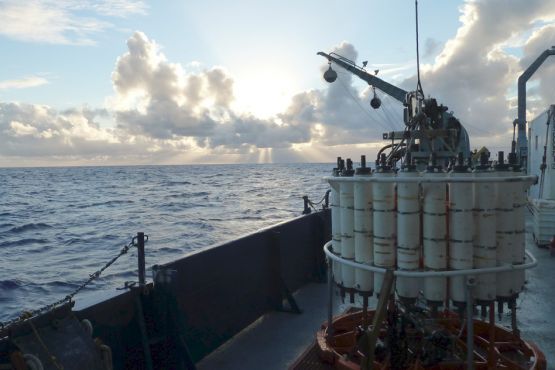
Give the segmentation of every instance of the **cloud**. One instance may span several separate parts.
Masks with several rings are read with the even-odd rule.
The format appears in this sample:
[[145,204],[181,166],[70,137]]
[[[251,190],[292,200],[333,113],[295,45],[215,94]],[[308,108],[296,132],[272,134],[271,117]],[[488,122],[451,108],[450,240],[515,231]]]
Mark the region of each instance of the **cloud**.
[[27,1],[7,0],[0,3],[0,33],[6,37],[21,41],[56,44],[90,45],[95,43],[93,35],[114,26],[104,18],[108,17],[124,17],[134,14],[145,14],[146,6],[143,1],[129,0],[80,1],[74,0],[33,0]]
[[424,51],[423,58],[426,58],[435,56],[438,51],[440,50],[441,44],[438,40],[432,38],[428,38],[425,40],[424,47]]
[[[433,63],[423,66],[422,81],[425,93],[433,95],[450,108],[471,133],[471,146],[480,146],[486,144],[499,149],[509,147],[513,121],[516,116],[513,93],[516,89],[516,81],[521,69],[526,67],[532,58],[537,58],[537,50],[551,46],[553,39],[552,26],[543,28],[526,41],[523,47],[525,57],[521,63],[506,50],[512,40],[518,40],[538,26],[536,21],[552,22],[555,18],[555,8],[550,0],[535,0],[522,2],[518,0],[491,0],[487,1],[466,1],[461,10],[461,25],[455,37],[447,42]],[[403,86],[408,89],[414,89],[417,80],[413,77],[404,81]],[[544,97],[553,96],[552,91],[548,91],[547,84],[542,84]],[[547,105],[545,99],[541,104]]]
[[[58,111],[46,106],[11,103],[0,103],[0,133],[4,139],[0,150],[0,159],[19,158],[69,158],[106,163],[162,163],[255,161],[260,159],[290,161],[330,161],[337,155],[356,157],[361,154],[372,155],[382,143],[382,132],[403,129],[400,104],[377,90],[383,106],[378,110],[371,109],[368,104],[374,93],[369,86],[362,87],[351,74],[335,66],[339,80],[329,85],[323,81],[318,88],[300,92],[292,97],[286,109],[272,118],[261,118],[235,108],[235,80],[226,69],[218,66],[204,67],[198,63],[182,65],[168,61],[158,44],[141,32],[135,32],[127,41],[127,52],[118,58],[111,77],[114,90],[104,109],[97,110],[84,107]],[[461,10],[461,26],[456,35],[442,46],[430,45],[436,55],[433,63],[422,65],[423,90],[448,106],[469,130],[473,148],[486,144],[493,151],[509,148],[512,120],[516,117],[515,94],[517,77],[539,53],[552,45],[555,38],[555,11],[548,1],[532,0],[524,5],[516,0],[493,0],[489,1],[466,1]],[[529,88],[529,115],[538,112],[554,102],[553,80],[555,64],[547,62],[537,73]],[[355,61],[358,53],[352,44],[343,42],[331,50]],[[404,65],[390,69],[383,78],[387,80],[403,72]],[[415,89],[415,76],[402,80],[402,87],[408,90]],[[514,53],[515,48],[522,53],[522,60],[518,60]],[[321,72],[329,67],[323,58]]]
[[14,80],[10,80],[0,81],[0,90],[11,89],[18,89],[34,87],[43,85],[49,83],[49,81],[42,77],[34,76],[25,77],[20,79]]
[[[328,146],[332,145],[368,143],[379,140],[383,132],[402,128],[402,119],[399,108],[399,104],[378,91],[378,96],[382,99],[383,103],[381,110],[370,109],[369,102],[373,96],[373,92],[369,87],[359,91],[353,84],[353,75],[334,65],[334,69],[338,74],[338,79],[321,90],[313,90],[301,93],[293,97],[291,104],[285,112],[279,116],[284,122],[293,122],[298,125],[311,127],[312,136],[310,141],[315,145]],[[343,42],[331,51],[356,62],[358,54],[354,46],[347,42]],[[321,70],[322,74],[328,68],[328,64],[323,64]]]
[[28,165],[33,163],[54,165],[93,163],[113,164],[152,163],[165,163],[181,153],[185,153],[193,147],[195,143],[189,143],[185,140],[159,140],[142,136],[134,136],[120,129],[101,127],[100,119],[108,117],[109,113],[102,109],[76,108],[60,111],[44,105],[13,103],[0,103],[0,134],[4,143],[0,148],[0,164],[5,165],[24,164]]
[[[527,117],[528,121],[546,109],[548,105],[555,103],[555,69],[555,56],[550,56],[536,72],[531,80],[529,80],[527,86],[533,85],[534,81],[539,83],[536,90],[536,95],[528,86],[528,96],[532,98],[528,100],[527,110],[530,112]],[[555,24],[543,26],[535,31],[527,41],[523,48],[523,56],[519,64],[522,69],[526,69],[543,51],[555,44]]]
[[216,148],[223,147],[232,150],[242,147],[268,148],[273,147],[287,147],[294,143],[310,141],[310,126],[278,119],[261,119],[247,113],[234,111],[231,106],[234,99],[234,80],[223,68],[215,67],[197,72],[186,71],[180,64],[170,63],[161,52],[157,44],[141,32],[135,32],[127,43],[129,51],[118,59],[112,79],[116,96],[110,101],[116,113],[118,127],[131,133],[161,139],[194,138],[200,147]]

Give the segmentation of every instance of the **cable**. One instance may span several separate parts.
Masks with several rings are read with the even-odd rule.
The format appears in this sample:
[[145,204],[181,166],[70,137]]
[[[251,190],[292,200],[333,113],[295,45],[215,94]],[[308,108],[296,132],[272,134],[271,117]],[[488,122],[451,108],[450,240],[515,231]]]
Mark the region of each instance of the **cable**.
[[549,137],[549,127],[552,116],[552,111],[551,109],[547,112],[546,133],[544,147],[542,160],[542,164],[540,165],[541,175],[540,179],[539,196],[540,200],[543,196],[544,182],[546,165],[546,161],[547,149]]
[[[384,99],[384,104],[383,102],[382,106],[384,109],[384,111],[388,112],[388,114],[393,118],[391,118],[394,123],[397,122],[399,122],[403,119],[397,119],[395,111],[391,110],[393,109],[390,104],[385,104],[385,101],[386,99]],[[393,99],[389,96],[386,95],[387,100],[388,101],[394,100],[393,101],[399,103],[397,104],[401,104],[400,102],[395,99]],[[394,127],[397,128],[396,124]],[[401,128],[398,129],[402,129],[402,126]]]
[[416,43],[417,65],[417,80],[418,78],[417,87],[417,92],[419,92],[420,93],[422,98],[424,98],[424,94],[421,83],[420,74],[419,53],[419,32],[418,23],[419,25],[418,18],[418,0],[415,0],[415,7],[416,29]]
[[[341,78],[338,78],[338,79],[351,98],[353,99],[360,108],[372,121],[376,121],[370,114],[361,104],[359,100],[353,96],[351,92],[345,83]],[[388,128],[383,125],[378,119],[377,122],[384,130],[388,130]]]

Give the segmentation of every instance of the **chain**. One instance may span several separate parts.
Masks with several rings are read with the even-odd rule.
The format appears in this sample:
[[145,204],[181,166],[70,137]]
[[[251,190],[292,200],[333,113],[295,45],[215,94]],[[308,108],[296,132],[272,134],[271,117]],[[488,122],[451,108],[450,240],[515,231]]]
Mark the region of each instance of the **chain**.
[[316,206],[322,204],[322,203],[326,198],[326,197],[328,194],[329,190],[328,190],[321,199],[320,201],[316,202],[314,202],[307,198],[309,204],[316,212],[317,210]]
[[[137,247],[137,238],[136,236],[131,239],[131,241],[121,249],[119,253],[101,268],[88,276],[90,277],[78,287],[74,291],[67,295],[65,297],[54,302],[39,308],[31,311],[25,311],[18,317],[5,322],[0,322],[0,330],[3,330],[15,324],[47,312],[51,311],[57,307],[67,302],[71,302],[73,297],[95,280],[109,267],[114,263],[122,256],[128,252],[131,247]],[[145,234],[145,242],[148,242],[148,236]]]

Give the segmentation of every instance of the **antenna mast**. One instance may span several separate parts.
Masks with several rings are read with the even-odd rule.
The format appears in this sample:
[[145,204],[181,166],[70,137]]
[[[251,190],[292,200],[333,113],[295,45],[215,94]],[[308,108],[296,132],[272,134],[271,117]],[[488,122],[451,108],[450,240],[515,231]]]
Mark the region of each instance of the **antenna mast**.
[[415,4],[416,32],[416,43],[417,65],[417,86],[416,90],[420,95],[421,93],[421,98],[424,98],[424,95],[421,83],[420,74],[419,53],[419,32],[418,11],[418,0],[415,0]]

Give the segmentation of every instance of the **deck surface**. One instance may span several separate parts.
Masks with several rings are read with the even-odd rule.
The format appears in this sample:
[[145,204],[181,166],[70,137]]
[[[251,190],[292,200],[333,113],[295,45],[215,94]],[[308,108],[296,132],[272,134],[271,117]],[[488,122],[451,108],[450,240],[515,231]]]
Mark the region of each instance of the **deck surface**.
[[[197,364],[198,370],[269,369],[286,369],[292,365],[301,354],[305,353],[314,341],[315,332],[327,318],[327,284],[309,284],[295,293],[295,298],[304,313],[300,314],[273,312],[264,316]],[[536,247],[531,239],[531,232],[527,232],[527,248],[540,262],[535,269],[528,270],[525,289],[518,300],[518,325],[524,339],[532,341],[544,352],[549,369],[555,369],[555,257],[551,256],[549,250]],[[340,313],[340,298],[334,296],[334,315]],[[508,311],[503,317],[501,324],[510,327],[510,316]],[[531,231],[532,224],[527,224],[527,230]],[[370,306],[375,305],[375,301],[371,299]]]
[[[327,285],[314,283],[307,285],[295,293],[295,299],[304,313],[299,314],[284,312],[275,312],[265,315],[197,364],[197,370],[208,370],[217,369],[221,370],[250,369],[280,370],[287,369],[307,348],[314,340],[316,331],[327,318]],[[334,311],[336,315],[339,311],[339,300],[336,296]]]

